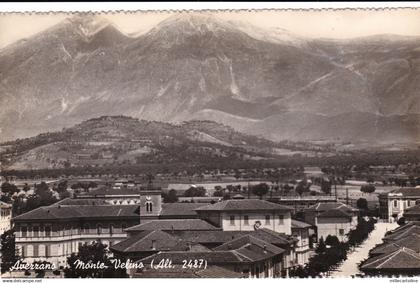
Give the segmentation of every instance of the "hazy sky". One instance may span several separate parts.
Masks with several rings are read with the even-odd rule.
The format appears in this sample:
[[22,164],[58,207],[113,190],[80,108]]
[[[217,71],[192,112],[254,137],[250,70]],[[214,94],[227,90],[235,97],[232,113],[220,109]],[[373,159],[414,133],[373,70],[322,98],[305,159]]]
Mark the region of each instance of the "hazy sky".
[[[260,27],[277,27],[286,29],[298,35],[309,37],[340,38],[347,38],[379,34],[420,35],[420,10],[410,9],[391,10],[333,10],[285,11],[267,11],[251,12],[247,11],[225,12],[218,12],[217,16],[224,19],[247,22]],[[47,28],[65,19],[69,15],[63,14],[36,14],[30,15],[9,14],[0,16],[0,48],[20,39],[30,36]],[[146,12],[131,12],[127,14],[105,14],[101,16],[109,19],[125,33],[145,31],[149,29],[172,14],[168,13]]]

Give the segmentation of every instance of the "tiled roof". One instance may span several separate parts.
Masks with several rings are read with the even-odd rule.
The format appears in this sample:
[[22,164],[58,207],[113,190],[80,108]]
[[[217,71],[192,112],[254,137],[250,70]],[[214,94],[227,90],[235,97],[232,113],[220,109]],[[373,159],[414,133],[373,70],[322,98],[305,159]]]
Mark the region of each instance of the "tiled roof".
[[385,243],[381,245],[377,246],[370,251],[371,255],[384,254],[393,252],[403,247],[408,248],[418,253],[420,253],[420,235],[416,234],[413,234],[390,243]]
[[107,188],[98,188],[100,189],[93,190],[88,193],[87,194],[87,195],[92,196],[114,195],[118,196],[119,195],[133,195],[133,196],[142,194],[141,193],[141,191],[137,189],[133,189],[123,188],[119,189]]
[[[159,251],[170,250],[185,251],[188,249],[188,245],[184,241],[165,232],[158,230],[153,231],[144,231],[129,238],[112,246],[111,249],[112,250],[120,252],[139,252],[152,251],[154,250]],[[155,250],[153,247],[153,241],[155,245]]]
[[173,264],[182,264],[184,260],[206,260],[208,264],[216,264],[237,263],[252,262],[252,260],[244,256],[239,254],[234,251],[218,251],[196,252],[173,251],[169,252],[160,252],[156,254],[152,255],[141,260],[144,264],[149,264],[153,259],[156,263],[163,259],[167,259],[171,260]]
[[244,275],[241,274],[216,265],[212,265],[207,267],[206,269],[196,269],[198,270],[190,269],[182,269],[178,268],[170,269],[171,268],[163,269],[147,269],[142,272],[138,272],[134,274],[133,278],[242,278]]
[[299,228],[303,229],[312,227],[312,225],[305,222],[300,221],[292,219],[291,223],[292,225],[292,229],[295,228]]
[[420,226],[414,225],[410,225],[406,227],[404,227],[405,225],[399,229],[396,230],[385,236],[383,239],[388,242],[391,241],[395,241],[414,234],[420,235]]
[[164,217],[175,216],[181,216],[185,217],[187,216],[191,216],[191,218],[197,217],[197,213],[195,211],[196,208],[203,206],[203,204],[197,203],[162,203],[162,209],[160,215],[160,216]]
[[30,220],[41,220],[68,219],[79,218],[124,217],[139,217],[139,205],[83,205],[81,206],[47,206],[41,207],[15,217],[13,220],[15,221]]
[[213,204],[204,206],[196,209],[198,211],[252,211],[256,210],[285,211],[291,211],[292,209],[290,207],[270,202],[262,200],[254,199],[244,199],[242,200],[227,200]]
[[414,206],[410,208],[406,209],[405,213],[404,211],[404,216],[412,216],[417,215],[415,216],[420,216],[420,205],[415,205],[417,206]]
[[333,209],[322,212],[318,216],[318,218],[351,218],[352,215],[351,215],[345,211],[341,209]]
[[358,211],[358,210],[340,202],[320,202],[307,208],[306,211],[313,211],[322,212],[335,209],[339,209],[348,212],[353,212]]
[[419,196],[420,198],[420,188],[410,187],[404,187],[392,191],[389,193],[400,193],[405,196]]
[[66,198],[54,204],[51,206],[66,205],[108,205],[108,204],[105,199],[99,198]]
[[214,250],[236,250],[242,254],[246,255],[249,253],[255,254],[251,256],[254,258],[258,257],[263,258],[267,257],[266,256],[268,252],[272,255],[276,255],[284,253],[285,250],[257,238],[251,235],[246,235],[241,237],[227,242],[215,248]]
[[131,227],[125,230],[128,231],[135,231],[156,230],[164,230],[168,231],[173,230],[220,230],[220,228],[218,228],[201,219],[162,219],[160,220],[155,220],[134,226]]
[[402,247],[396,251],[375,257],[369,259],[365,261],[361,267],[361,270],[393,270],[416,269],[420,269],[420,255],[412,250]]
[[175,231],[174,234],[186,241],[194,243],[211,244],[222,244],[231,240],[241,237],[245,235],[251,235],[259,239],[272,244],[279,246],[288,246],[292,244],[296,241],[294,238],[276,232],[268,229],[260,229],[256,231],[220,231],[216,230],[206,231]]

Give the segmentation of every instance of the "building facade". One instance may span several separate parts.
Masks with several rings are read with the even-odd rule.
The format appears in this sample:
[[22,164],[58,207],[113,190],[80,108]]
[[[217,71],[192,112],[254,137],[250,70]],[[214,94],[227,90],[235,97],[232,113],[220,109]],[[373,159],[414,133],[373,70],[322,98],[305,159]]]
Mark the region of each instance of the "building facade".
[[265,201],[253,199],[245,199],[243,200],[227,200],[215,204],[203,206],[196,209],[199,218],[205,220],[214,225],[221,228],[225,231],[250,231],[265,228],[280,233],[291,235],[291,213],[292,209],[289,207]]
[[10,230],[12,227],[11,218],[12,220],[12,207],[11,205],[4,202],[0,202],[0,214],[1,212],[0,219],[0,234],[2,234],[6,231]]
[[379,195],[379,203],[380,217],[385,220],[392,222],[396,221],[403,216],[405,211],[415,206],[420,203],[420,187],[413,188],[400,188],[392,191],[388,193],[383,193]]
[[348,240],[347,234],[351,230],[357,227],[358,210],[349,206],[339,202],[334,203],[319,203],[305,210],[304,214],[306,223],[312,224],[316,231],[316,238],[318,241],[321,237],[325,240],[328,235],[335,236],[340,240],[344,242]]

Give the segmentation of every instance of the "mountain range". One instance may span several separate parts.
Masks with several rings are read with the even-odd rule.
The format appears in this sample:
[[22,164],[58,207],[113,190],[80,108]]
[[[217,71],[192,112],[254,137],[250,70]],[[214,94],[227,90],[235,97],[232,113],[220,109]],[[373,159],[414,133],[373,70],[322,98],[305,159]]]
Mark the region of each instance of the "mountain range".
[[232,127],[236,130],[273,140],[365,142],[376,143],[411,143],[420,141],[420,37],[409,37],[394,35],[380,35],[342,40],[304,38],[281,29],[263,29],[242,23],[222,20],[211,15],[184,13],[170,17],[143,34],[136,36],[124,34],[110,22],[95,16],[78,16],[69,18],[54,26],[28,38],[9,45],[0,50],[0,128],[2,141],[32,136],[41,133],[59,130],[92,118],[107,115],[124,115],[147,120],[181,123],[190,120],[212,120]]

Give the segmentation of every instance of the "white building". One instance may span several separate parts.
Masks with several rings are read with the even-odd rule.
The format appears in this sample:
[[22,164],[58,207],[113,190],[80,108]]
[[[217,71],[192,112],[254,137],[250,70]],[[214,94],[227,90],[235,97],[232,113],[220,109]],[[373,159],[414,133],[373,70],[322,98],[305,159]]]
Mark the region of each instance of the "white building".
[[12,228],[11,224],[12,212],[12,206],[9,204],[0,201],[0,214],[1,212],[0,219],[0,234],[2,234],[6,231],[10,230]]
[[328,235],[335,236],[340,240],[344,242],[348,240],[347,235],[349,231],[355,229],[357,225],[358,210],[340,202],[336,202],[334,203],[319,203],[305,210],[305,222],[309,223],[316,227],[317,239],[319,240],[321,237],[325,240]]
[[387,193],[383,193],[379,195],[379,204],[380,214],[381,218],[386,220],[390,222],[393,222],[401,218],[406,210],[415,206],[420,203],[420,187],[411,188],[400,188]]

